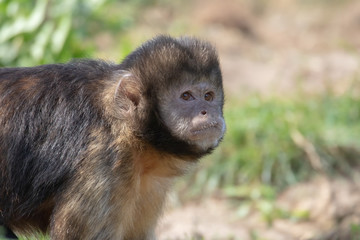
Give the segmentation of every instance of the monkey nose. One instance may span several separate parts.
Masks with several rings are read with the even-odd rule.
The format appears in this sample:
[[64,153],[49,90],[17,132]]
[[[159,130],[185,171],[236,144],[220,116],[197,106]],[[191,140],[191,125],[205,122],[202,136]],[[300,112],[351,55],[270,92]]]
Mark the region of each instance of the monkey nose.
[[207,113],[207,111],[206,110],[202,110],[201,113],[202,115],[206,115]]

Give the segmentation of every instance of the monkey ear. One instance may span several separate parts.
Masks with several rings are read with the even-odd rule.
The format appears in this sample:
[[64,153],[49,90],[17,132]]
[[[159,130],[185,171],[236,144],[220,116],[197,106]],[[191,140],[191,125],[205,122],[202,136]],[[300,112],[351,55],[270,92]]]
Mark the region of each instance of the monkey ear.
[[118,104],[123,107],[128,108],[132,106],[130,106],[126,107],[126,106],[130,99],[130,101],[133,105],[134,106],[138,106],[140,101],[141,92],[140,91],[140,85],[136,78],[131,72],[127,71],[121,71],[119,75],[120,75],[117,86],[115,92],[115,99]]

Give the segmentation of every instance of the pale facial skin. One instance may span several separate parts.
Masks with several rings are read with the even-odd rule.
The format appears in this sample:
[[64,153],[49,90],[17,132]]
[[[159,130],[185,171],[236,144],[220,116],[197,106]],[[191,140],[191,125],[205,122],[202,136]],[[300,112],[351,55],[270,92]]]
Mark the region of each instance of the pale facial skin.
[[223,93],[209,82],[202,81],[195,84],[185,84],[175,88],[166,93],[164,99],[161,100],[160,110],[162,119],[164,120],[165,124],[170,130],[173,135],[187,142],[192,145],[196,146],[199,150],[204,151],[214,148],[218,145],[224,134],[226,128],[224,119],[222,115]]

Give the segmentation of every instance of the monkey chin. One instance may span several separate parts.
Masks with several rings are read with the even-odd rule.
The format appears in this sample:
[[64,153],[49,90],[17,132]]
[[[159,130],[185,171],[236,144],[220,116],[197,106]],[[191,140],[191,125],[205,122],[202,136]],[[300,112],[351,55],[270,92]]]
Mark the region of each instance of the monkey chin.
[[[222,139],[225,131],[225,127],[220,127],[218,123],[216,122],[211,122],[211,123],[203,125],[194,129],[190,130],[189,138],[188,142],[192,145],[196,147],[198,150],[206,153],[210,153],[212,150],[218,146]],[[223,126],[225,125],[219,124]]]
[[194,141],[190,142],[190,144],[194,145],[199,150],[197,151],[202,152],[205,154],[210,154],[219,144],[222,139],[221,137],[220,139],[216,139],[210,140],[212,139],[206,139]]

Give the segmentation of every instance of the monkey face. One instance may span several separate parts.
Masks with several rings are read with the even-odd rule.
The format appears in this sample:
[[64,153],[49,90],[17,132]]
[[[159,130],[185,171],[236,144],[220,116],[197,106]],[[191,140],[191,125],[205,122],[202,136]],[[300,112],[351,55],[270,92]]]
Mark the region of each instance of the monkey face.
[[189,83],[190,81],[186,79],[185,84],[181,84],[177,87],[171,89],[165,94],[165,98],[160,101],[160,113],[164,123],[172,134],[173,135],[183,141],[185,141],[199,150],[205,152],[216,147],[219,143],[223,136],[226,128],[222,110],[223,102],[223,91],[217,87],[205,78],[197,82]]

